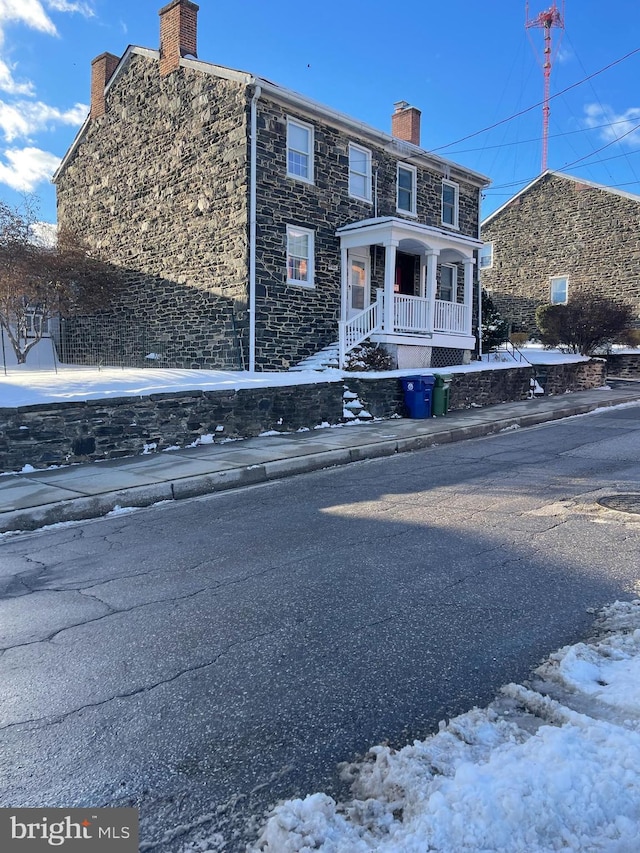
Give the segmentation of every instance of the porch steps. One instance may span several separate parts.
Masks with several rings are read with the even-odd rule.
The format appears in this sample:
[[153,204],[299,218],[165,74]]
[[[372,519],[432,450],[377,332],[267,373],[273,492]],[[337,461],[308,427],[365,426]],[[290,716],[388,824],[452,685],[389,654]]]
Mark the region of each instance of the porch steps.
[[304,359],[297,364],[289,368],[290,372],[311,371],[317,371],[322,372],[339,368],[339,361],[338,342],[325,347],[316,353]]

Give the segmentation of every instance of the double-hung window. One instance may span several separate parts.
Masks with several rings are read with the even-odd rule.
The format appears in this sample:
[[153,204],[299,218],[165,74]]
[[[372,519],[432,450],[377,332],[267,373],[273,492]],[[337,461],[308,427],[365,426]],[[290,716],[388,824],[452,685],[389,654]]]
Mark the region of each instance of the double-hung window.
[[550,278],[550,300],[552,304],[563,304],[567,302],[568,294],[568,278],[565,276],[559,276]]
[[479,253],[479,266],[480,270],[493,268],[493,243],[485,243]]
[[295,285],[314,287],[314,232],[308,229],[287,224],[287,283]]
[[416,168],[407,164],[398,164],[397,171],[397,211],[416,216],[416,192],[417,172]]
[[371,151],[356,145],[350,143],[349,148],[349,194],[351,197],[370,202],[372,195],[371,162]]
[[453,302],[457,302],[457,267],[453,265],[447,265],[443,264],[440,269],[440,281],[437,289],[436,298],[442,301]]
[[287,122],[287,176],[312,183],[314,179],[313,159],[314,139],[313,126],[307,124],[288,117]]
[[442,224],[458,229],[459,190],[457,184],[447,181],[443,181],[442,186]]

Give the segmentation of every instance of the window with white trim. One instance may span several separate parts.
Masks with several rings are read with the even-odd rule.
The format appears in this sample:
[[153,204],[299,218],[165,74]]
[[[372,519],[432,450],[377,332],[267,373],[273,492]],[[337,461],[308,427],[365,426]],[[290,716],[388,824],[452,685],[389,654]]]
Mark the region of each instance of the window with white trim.
[[314,143],[314,131],[313,126],[288,117],[287,122],[287,176],[312,183],[314,179],[313,157]]
[[486,243],[479,252],[479,269],[490,269],[493,265],[493,259],[494,243]]
[[349,196],[371,202],[372,194],[371,161],[371,151],[354,144],[349,144]]
[[397,211],[416,215],[416,194],[417,172],[416,168],[407,164],[398,164],[397,171]]
[[552,304],[564,304],[567,302],[568,294],[568,277],[564,276],[550,277],[550,300]]
[[459,189],[457,184],[449,181],[442,181],[442,223],[454,228],[458,228]]
[[436,298],[442,301],[453,302],[457,302],[457,266],[442,264],[440,270],[440,281],[436,291]]
[[314,232],[308,229],[287,224],[287,283],[309,287],[314,287]]

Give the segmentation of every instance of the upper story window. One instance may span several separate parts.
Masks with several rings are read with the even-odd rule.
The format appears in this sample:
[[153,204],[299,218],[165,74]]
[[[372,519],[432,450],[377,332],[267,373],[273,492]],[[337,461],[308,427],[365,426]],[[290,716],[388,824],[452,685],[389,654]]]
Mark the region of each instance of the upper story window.
[[397,173],[397,210],[412,215],[416,215],[416,192],[417,172],[416,168],[407,164],[398,164]]
[[372,195],[371,164],[371,151],[356,145],[350,143],[349,148],[349,195],[356,198],[370,202]]
[[287,176],[312,183],[314,179],[313,172],[314,131],[312,126],[288,117],[287,122]]
[[479,268],[480,270],[493,268],[493,255],[494,243],[486,243],[479,252]]
[[552,304],[563,304],[567,302],[568,296],[568,278],[564,276],[550,278],[550,300]]
[[287,283],[309,287],[314,287],[314,232],[308,229],[287,224]]
[[442,186],[442,224],[458,229],[459,188],[457,184],[447,181],[443,181]]

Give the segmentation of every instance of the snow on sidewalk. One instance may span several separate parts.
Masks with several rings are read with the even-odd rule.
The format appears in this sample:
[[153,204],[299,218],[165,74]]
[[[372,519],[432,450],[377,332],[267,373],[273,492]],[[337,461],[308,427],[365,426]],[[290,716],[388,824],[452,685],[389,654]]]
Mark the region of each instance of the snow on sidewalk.
[[456,853],[546,853],[553,851],[578,851],[582,853],[637,853],[640,849],[640,600],[605,607],[596,624],[597,635],[592,641],[562,648],[540,667],[528,687],[512,684],[503,688],[501,696],[485,710],[476,709],[440,725],[438,734],[397,751],[384,746],[374,747],[361,763],[343,766],[343,776],[352,782],[353,800],[341,804],[321,793],[283,803],[274,810],[254,850],[263,853]]

